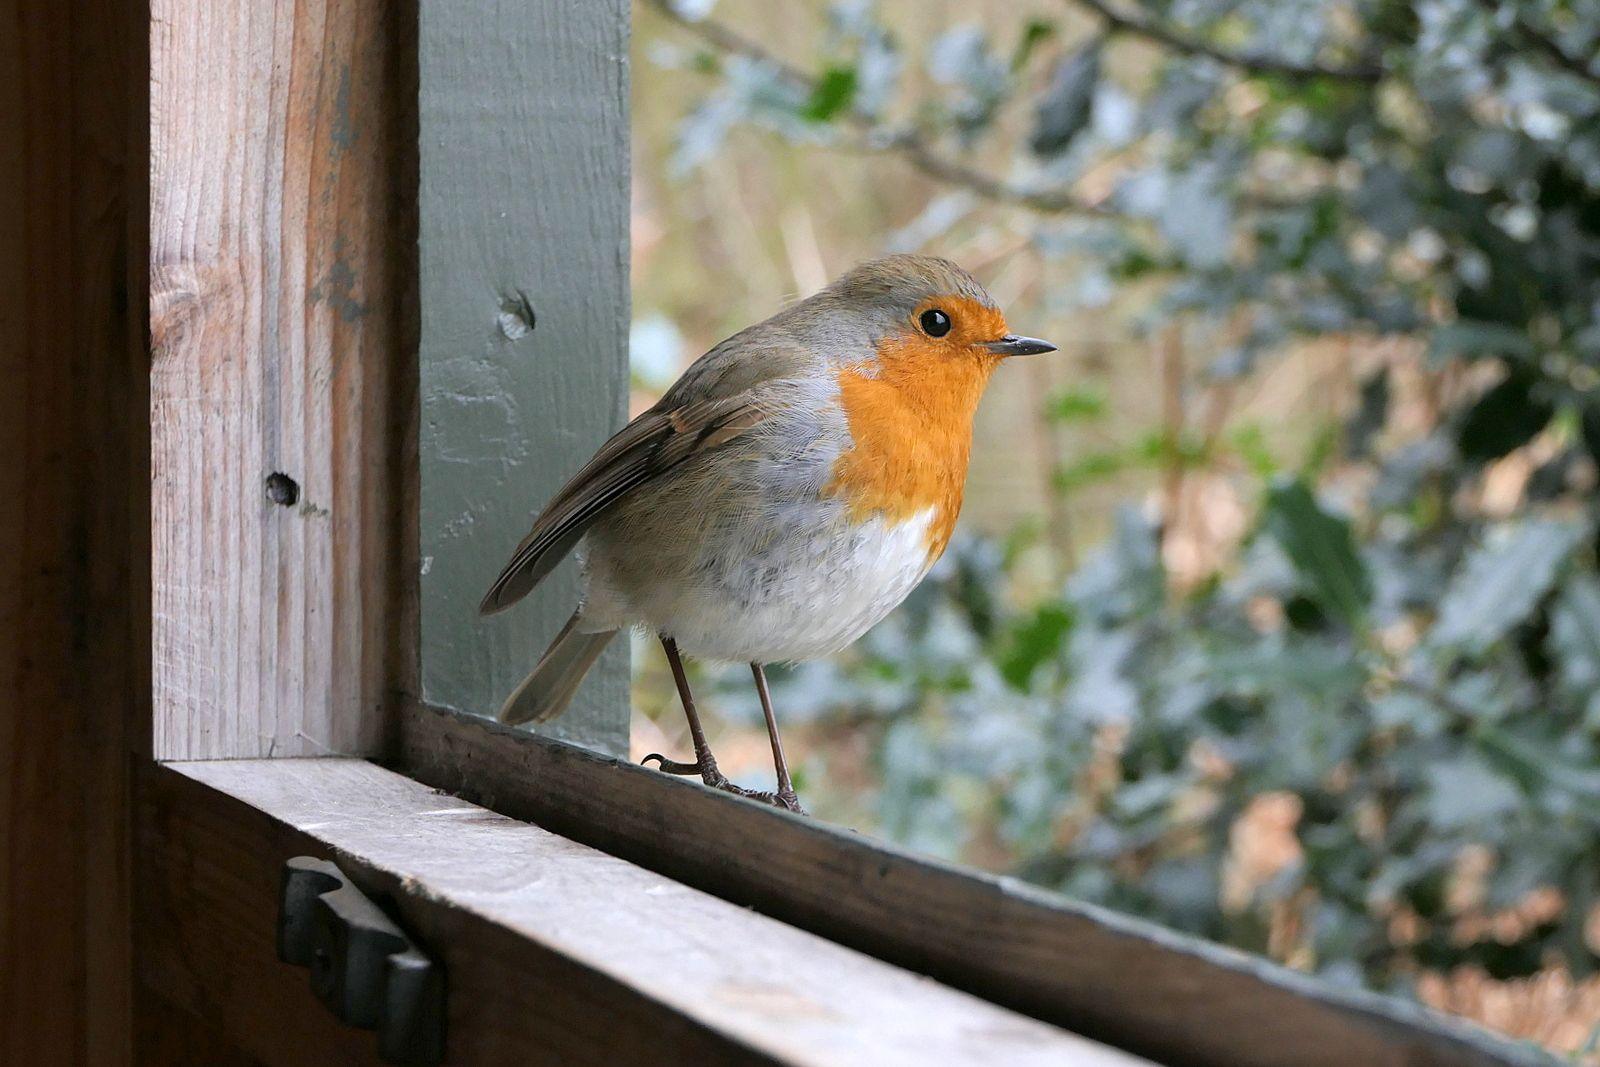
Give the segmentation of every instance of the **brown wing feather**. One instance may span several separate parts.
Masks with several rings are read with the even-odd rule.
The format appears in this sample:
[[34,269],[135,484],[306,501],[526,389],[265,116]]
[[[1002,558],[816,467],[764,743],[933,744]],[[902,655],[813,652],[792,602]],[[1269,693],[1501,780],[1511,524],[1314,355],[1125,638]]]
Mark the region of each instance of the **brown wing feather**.
[[506,609],[529,592],[560,562],[596,519],[633,489],[673,469],[693,456],[720,447],[758,424],[767,413],[750,392],[734,396],[699,400],[668,410],[655,408],[643,413],[611,438],[581,470],[549,502],[481,602],[479,612],[487,615]]

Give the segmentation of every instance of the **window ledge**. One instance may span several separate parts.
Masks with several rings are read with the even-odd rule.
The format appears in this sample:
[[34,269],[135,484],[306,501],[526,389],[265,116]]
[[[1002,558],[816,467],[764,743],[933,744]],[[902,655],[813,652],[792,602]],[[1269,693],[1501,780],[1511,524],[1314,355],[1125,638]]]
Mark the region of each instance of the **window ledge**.
[[1533,1045],[1515,1042],[1405,1000],[1337,987],[1263,959],[1004,878],[946,864],[850,831],[788,813],[471,715],[414,704],[402,715],[402,769],[417,778],[839,943],[1046,1022],[1165,1063],[1217,1067],[1545,1067],[1559,1062]]
[[962,993],[538,828],[478,807],[362,760],[330,758],[183,762],[151,767],[143,845],[157,871],[154,942],[184,948],[156,955],[143,978],[164,996],[214,1021],[219,1003],[229,1005],[222,1025],[230,1038],[267,1063],[373,1059],[370,1035],[340,1027],[311,997],[304,970],[278,963],[273,952],[277,880],[284,858],[304,852],[330,854],[366,889],[391,896],[411,931],[444,962],[449,988],[447,1041],[451,1063],[499,1063],[537,1048],[558,1062],[773,1062],[789,1064],[1054,1063],[1132,1067],[1145,1061]]

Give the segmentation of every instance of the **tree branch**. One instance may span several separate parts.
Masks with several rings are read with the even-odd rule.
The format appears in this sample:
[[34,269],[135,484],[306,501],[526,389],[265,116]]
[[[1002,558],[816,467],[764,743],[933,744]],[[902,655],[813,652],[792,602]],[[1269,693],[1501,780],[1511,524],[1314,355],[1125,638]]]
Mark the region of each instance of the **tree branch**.
[[1107,0],[1069,0],[1097,15],[1110,30],[1125,32],[1140,36],[1181,53],[1206,57],[1233,68],[1251,73],[1277,75],[1300,80],[1326,78],[1369,84],[1381,80],[1385,72],[1378,64],[1335,65],[1318,62],[1300,63],[1261,52],[1231,50],[1194,37],[1157,19],[1120,12]]
[[[1114,214],[1106,205],[1090,202],[1065,190],[1031,190],[1005,181],[945,155],[928,142],[924,134],[913,128],[892,128],[853,106],[844,115],[858,135],[857,146],[863,149],[888,152],[899,156],[928,176],[965,189],[994,202],[1025,207],[1045,214],[1079,214],[1105,216]],[[651,0],[652,6],[665,17],[719,51],[744,58],[773,70],[783,81],[808,96],[816,91],[817,81],[811,75],[773,54],[758,42],[724,24],[708,18],[692,20],[681,15],[668,0]]]

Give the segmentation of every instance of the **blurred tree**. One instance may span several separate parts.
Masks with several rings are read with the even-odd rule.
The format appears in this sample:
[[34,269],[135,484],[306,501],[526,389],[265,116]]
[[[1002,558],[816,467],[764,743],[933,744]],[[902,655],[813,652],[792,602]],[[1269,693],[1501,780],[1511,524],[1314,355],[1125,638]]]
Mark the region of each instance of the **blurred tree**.
[[[1178,592],[1163,565],[1160,525],[1132,513],[1062,592],[1020,610],[1002,598],[1008,551],[971,542],[852,658],[795,671],[786,700],[879,723],[884,823],[899,838],[952,855],[982,845],[1027,878],[1345,979],[1403,990],[1424,970],[1472,963],[1497,976],[1529,974],[1556,959],[1581,976],[1600,965],[1600,583],[1595,571],[1600,395],[1600,4],[1554,1],[1064,0],[1005,42],[970,24],[949,28],[927,51],[919,79],[871,2],[834,3],[820,26],[816,63],[798,65],[689,0],[654,3],[707,49],[693,61],[715,80],[680,132],[683,165],[708,157],[733,125],[750,122],[796,140],[894,155],[949,186],[1035,213],[1034,246],[1077,271],[1079,291],[1149,293],[1145,323],[1208,322],[1222,343],[1208,371],[1215,382],[1244,376],[1299,335],[1404,338],[1421,354],[1426,416],[1399,433],[1394,410],[1402,365],[1379,360],[1344,431],[1302,469],[1284,473],[1250,433],[1162,436],[1062,466],[1061,492],[1137,463],[1204,464],[1225,450],[1258,481],[1258,516],[1236,562]],[[1101,420],[1104,401],[1087,392],[1052,399],[1050,418]],[[1156,56],[1152,65],[1118,63],[1130,47]]]

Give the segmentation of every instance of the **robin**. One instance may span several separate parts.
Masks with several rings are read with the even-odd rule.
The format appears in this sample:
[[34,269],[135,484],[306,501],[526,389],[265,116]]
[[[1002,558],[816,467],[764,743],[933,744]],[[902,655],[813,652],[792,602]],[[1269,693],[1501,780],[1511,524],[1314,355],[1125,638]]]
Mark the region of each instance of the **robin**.
[[[900,254],[862,264],[816,294],[727,339],[696,360],[656,404],[618,431],[549,502],[479,605],[484,615],[502,611],[527,594],[575,547],[581,560],[582,602],[534,668],[500,710],[500,720],[513,724],[552,719],[563,711],[602,650],[623,628],[646,627],[660,636],[687,719],[696,759],[690,764],[650,755],[666,773],[698,776],[709,786],[802,812],[787,769],[763,664],[823,658],[847,647],[904,600],[946,548],[961,508],[976,408],[992,371],[1007,357],[1054,351],[1051,343],[1012,334],[994,300],[968,272],[944,259]],[[684,670],[681,654],[750,664],[769,733],[778,783],[776,793],[755,792],[733,784],[720,772],[705,737]]]

